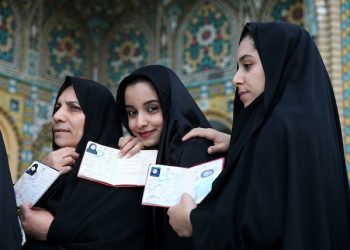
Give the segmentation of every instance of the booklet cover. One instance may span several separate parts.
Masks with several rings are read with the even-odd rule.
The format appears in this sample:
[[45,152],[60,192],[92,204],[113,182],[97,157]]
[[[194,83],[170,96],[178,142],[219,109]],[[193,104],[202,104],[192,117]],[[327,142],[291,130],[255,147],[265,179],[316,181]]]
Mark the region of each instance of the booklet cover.
[[224,162],[224,158],[220,158],[215,160],[208,162],[189,168],[185,168],[172,166],[153,164],[150,165],[143,196],[142,203],[144,205],[168,207],[178,204],[183,193],[189,193],[198,205],[211,190],[213,182],[222,171]]
[[133,156],[129,158],[121,157],[119,155],[120,150],[102,145],[91,141],[89,141],[86,148],[80,167],[78,174],[78,177],[105,184],[115,186],[144,186],[146,179],[149,165],[155,163],[158,151],[156,150],[141,150]]
[[51,167],[37,161],[34,161],[30,166],[18,180],[15,184],[14,187],[16,198],[17,207],[18,207],[25,202],[30,202],[34,205],[41,197],[52,184],[59,176],[61,172]]

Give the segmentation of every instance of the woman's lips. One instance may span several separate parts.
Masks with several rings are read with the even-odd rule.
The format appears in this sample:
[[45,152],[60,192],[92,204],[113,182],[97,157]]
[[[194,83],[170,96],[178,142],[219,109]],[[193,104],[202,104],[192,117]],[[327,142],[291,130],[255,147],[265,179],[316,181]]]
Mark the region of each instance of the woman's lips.
[[69,132],[69,130],[63,129],[54,129],[54,134],[57,135],[63,134]]
[[238,93],[240,97],[249,92],[247,91],[242,91]]
[[155,131],[156,130],[150,130],[152,131],[148,131],[140,132],[138,133],[141,138],[144,139],[145,139],[151,136]]

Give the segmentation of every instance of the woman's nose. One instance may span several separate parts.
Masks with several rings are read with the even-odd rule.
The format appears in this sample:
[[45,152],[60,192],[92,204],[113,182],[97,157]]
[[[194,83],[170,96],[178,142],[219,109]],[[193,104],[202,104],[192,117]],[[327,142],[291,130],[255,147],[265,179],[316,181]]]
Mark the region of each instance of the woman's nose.
[[232,80],[233,85],[236,87],[238,86],[236,85],[242,84],[242,79],[240,78],[242,78],[240,73],[238,72],[240,71],[237,71],[234,76]]
[[61,107],[54,113],[53,118],[55,122],[62,122],[66,120],[66,117],[65,112],[63,107]]
[[137,117],[137,126],[139,127],[143,127],[147,125],[147,120],[145,115],[141,112],[140,112]]

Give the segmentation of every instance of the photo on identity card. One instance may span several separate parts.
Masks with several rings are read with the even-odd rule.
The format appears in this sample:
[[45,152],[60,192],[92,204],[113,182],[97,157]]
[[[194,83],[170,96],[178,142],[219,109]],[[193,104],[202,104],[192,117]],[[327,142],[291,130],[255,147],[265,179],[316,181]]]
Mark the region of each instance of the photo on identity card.
[[129,158],[120,156],[119,154],[120,150],[89,141],[86,147],[84,155],[78,173],[78,177],[86,179],[95,182],[107,185],[119,187],[144,186],[145,184],[147,174],[149,165],[156,162],[157,150],[141,150],[133,156]]
[[14,187],[17,207],[18,207],[25,202],[30,202],[33,206],[37,202],[52,184],[59,176],[61,172],[57,170],[38,161],[34,161],[25,171],[15,184]]
[[201,202],[211,190],[213,182],[222,171],[224,162],[224,158],[221,158],[211,161],[188,168],[179,167],[155,164],[150,165],[147,177],[146,183],[142,200],[142,204],[145,205],[167,207],[175,205],[179,202],[182,194],[186,193],[190,194],[197,204]]

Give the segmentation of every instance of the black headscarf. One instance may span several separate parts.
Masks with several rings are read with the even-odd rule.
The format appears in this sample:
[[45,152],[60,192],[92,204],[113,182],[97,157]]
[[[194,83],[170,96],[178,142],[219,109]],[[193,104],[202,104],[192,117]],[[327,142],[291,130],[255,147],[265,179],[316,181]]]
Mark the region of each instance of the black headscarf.
[[191,212],[191,220],[193,227],[193,243],[197,249],[328,249],[350,249],[350,226],[349,185],[347,180],[340,124],[334,95],[331,83],[317,47],[307,32],[299,26],[285,23],[250,23],[245,26],[243,33],[249,32],[254,41],[264,69],[266,81],[264,93],[244,110],[240,98],[235,99],[234,129],[224,170],[215,183],[213,190],[197,208]]
[[[152,84],[156,91],[160,101],[163,115],[164,123],[158,149],[158,153],[157,162],[161,164],[177,164],[179,161],[178,155],[172,155],[174,151],[178,150],[180,146],[182,137],[193,128],[198,127],[208,128],[210,125],[208,121],[197,105],[188,91],[174,72],[170,69],[164,66],[158,65],[151,65],[140,68],[122,80],[118,88],[117,99],[117,106],[120,113],[122,122],[131,134],[132,134],[128,126],[128,118],[126,113],[124,97],[125,89],[130,83],[139,78],[145,78]],[[182,167],[190,167],[189,163]]]
[[[156,91],[160,101],[164,121],[159,144],[158,149],[157,163],[173,166],[190,167],[213,159],[215,157],[207,155],[207,149],[211,144],[210,142],[199,138],[192,139],[184,143],[181,142],[181,138],[189,131],[194,128],[199,127],[207,128],[211,126],[186,88],[174,72],[170,69],[166,67],[158,65],[151,65],[140,68],[122,80],[118,88],[117,97],[117,107],[121,115],[121,119],[126,128],[131,132],[128,126],[128,118],[126,113],[124,96],[126,87],[131,83],[140,78],[148,80],[153,86]],[[160,249],[190,249],[192,248],[189,240],[184,240],[177,236],[168,223],[168,217],[166,214],[166,209],[159,209],[156,220],[157,228],[160,232],[159,239],[160,237]]]
[[[141,205],[142,191],[137,188],[114,188],[77,178],[77,174],[86,144],[90,140],[106,146],[116,147],[118,141],[122,134],[121,125],[115,109],[115,101],[111,92],[104,85],[85,79],[67,77],[57,96],[57,100],[61,94],[68,86],[72,85],[85,116],[84,132],[82,138],[78,144],[76,150],[80,155],[72,170],[64,178],[63,185],[64,191],[53,211],[55,217],[50,227],[46,243],[33,243],[32,249],[113,249],[148,249],[148,237],[145,224],[141,221],[145,218],[151,218],[151,214],[146,214]],[[57,145],[53,142],[53,148],[58,149]]]
[[0,249],[21,249],[21,233],[18,219],[16,211],[17,210],[16,205],[15,196],[10,174],[7,155],[1,132],[0,130],[0,217]]
[[[61,175],[55,183],[50,188],[38,202],[37,206],[44,207],[50,211],[54,215],[55,215],[62,197],[62,193],[69,194],[74,186],[78,179],[76,178],[85,148],[89,140],[99,142],[103,145],[114,147],[116,146],[116,142],[122,134],[120,121],[118,116],[116,116],[114,108],[115,102],[107,88],[100,84],[91,80],[75,77],[67,76],[59,90],[56,98],[55,105],[63,92],[67,87],[72,86],[85,116],[84,133],[76,148],[76,151],[80,156],[72,167],[73,168],[69,175]],[[52,147],[54,151],[60,148],[53,139],[52,142]],[[52,127],[52,138],[54,138],[54,132]],[[56,113],[54,108],[53,115]]]
[[[114,140],[122,135],[121,126],[119,118],[115,113],[115,102],[113,96],[107,88],[100,84],[91,80],[80,78],[67,76],[57,95],[55,104],[56,104],[60,96],[65,89],[70,86],[73,86],[80,105],[84,113],[85,117],[84,133],[77,146],[76,152],[83,153],[87,143],[90,140],[99,141],[101,144],[109,146],[116,146],[116,141]],[[53,140],[53,149],[55,150],[59,148]]]

